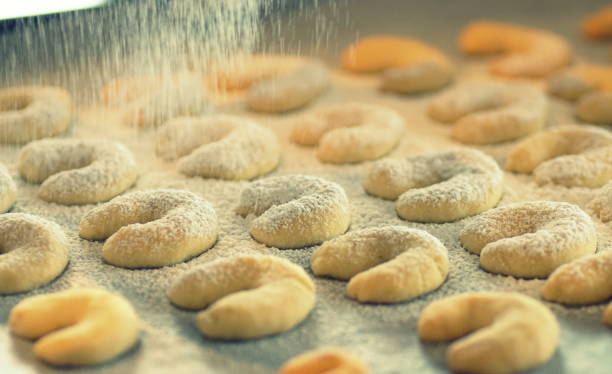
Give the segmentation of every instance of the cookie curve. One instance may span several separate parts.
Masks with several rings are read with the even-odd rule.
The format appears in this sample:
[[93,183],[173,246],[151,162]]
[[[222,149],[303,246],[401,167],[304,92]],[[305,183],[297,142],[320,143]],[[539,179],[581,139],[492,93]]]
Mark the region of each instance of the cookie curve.
[[219,231],[219,227],[216,213],[212,206],[202,198],[194,193],[184,190],[159,189],[135,191],[118,197],[91,210],[80,221],[79,234],[82,238],[90,240],[106,239],[102,249],[102,258],[107,262],[116,266],[131,268],[146,268],[166,266],[181,262],[198,255],[209,249],[216,243]]
[[561,125],[533,134],[514,145],[508,155],[505,166],[506,170],[519,173],[533,173],[537,184],[558,184],[570,187],[588,187],[592,188],[602,186],[612,178],[612,135],[605,130],[596,127],[584,125]]
[[95,365],[111,360],[132,348],[139,338],[141,327],[141,322],[132,305],[122,296],[102,289],[84,288],[74,288],[55,293],[33,296],[19,302],[11,311],[9,318],[9,327],[13,334],[26,338],[33,339],[39,338],[33,348],[35,355],[42,360],[51,364],[64,366]]
[[568,42],[560,36],[551,32],[509,23],[482,20],[471,23],[462,30],[458,40],[459,48],[469,55],[479,55],[505,52],[506,54],[490,62],[489,69],[496,74],[511,77],[542,77],[554,72],[570,63],[572,56],[571,48]]
[[503,173],[492,158],[477,150],[465,148],[460,148],[448,151],[420,154],[402,159],[387,158],[374,163],[363,181],[364,191],[379,197],[396,200],[395,207],[399,216],[406,220],[420,222],[449,222],[480,213],[495,206],[503,195]]
[[493,144],[516,139],[529,135],[543,128],[548,116],[548,101],[545,94],[537,88],[524,83],[512,83],[496,81],[474,81],[460,84],[442,93],[430,101],[427,107],[428,116],[439,122],[452,124],[451,137],[462,143],[469,144]]
[[25,213],[8,213],[0,215],[0,236],[2,243],[2,256],[0,256],[0,294],[13,294],[28,291],[39,286],[44,285],[52,281],[62,273],[68,264],[69,258],[67,239],[62,229],[54,223],[43,218]]
[[546,281],[541,291],[541,296],[546,300],[569,305],[580,305],[591,304],[604,301],[612,297],[612,251],[605,251],[596,253],[582,257],[561,266],[554,271]]
[[280,147],[275,134],[269,129],[248,118],[232,115],[221,114],[202,117],[181,117],[170,120],[157,130],[156,137],[156,153],[161,157],[167,160],[179,159],[176,165],[180,173],[191,177],[196,176],[217,178],[229,180],[251,179],[268,173],[275,169],[280,161]]
[[418,334],[423,341],[438,342],[461,338],[451,344],[446,354],[447,366],[454,371],[481,373],[495,373],[504,374],[534,368],[548,361],[557,349],[559,343],[560,327],[554,315],[545,305],[533,298],[517,293],[485,292],[473,292],[451,296],[429,303],[421,313],[418,323]]
[[0,90],[0,143],[7,144],[17,144],[54,136],[59,134],[66,130],[72,121],[73,107],[72,98],[69,92],[63,88],[51,86],[17,86]]
[[396,303],[409,300],[436,289],[442,285],[446,279],[449,267],[447,250],[439,240],[425,231],[401,226],[384,226],[353,231],[326,242],[314,251],[310,259],[311,269],[316,276],[329,276],[339,279],[350,279],[346,287],[346,295],[360,302],[377,303]]
[[449,58],[436,48],[414,38],[400,37],[389,35],[371,35],[362,38],[352,44],[343,51],[341,59],[341,64],[344,69],[353,73],[381,73],[381,89],[394,92],[407,94],[425,92],[442,88],[450,83],[454,78],[454,68]]
[[196,323],[200,331],[209,338],[226,340],[251,339],[280,333],[292,328],[305,319],[314,306],[316,296],[314,283],[302,268],[285,259],[273,256],[257,255],[241,255],[214,260],[184,273],[175,279],[167,291],[167,296],[174,305],[190,309],[206,309],[197,315]]
[[20,176],[29,182],[41,183],[36,195],[45,201],[68,205],[74,205],[100,202],[108,200],[126,190],[134,184],[139,175],[134,157],[129,149],[120,143],[108,140],[60,139],[44,139],[34,141],[22,148],[20,152],[17,166]]
[[[595,252],[597,245],[597,236],[594,224],[590,217],[577,206],[569,203],[546,201],[528,201],[501,206],[483,213],[466,224],[459,235],[460,242],[467,251],[480,255],[480,265],[489,272],[526,278],[537,278],[546,277],[563,264],[578,258]],[[513,226],[507,223],[514,222]]]
[[323,162],[336,164],[361,162],[378,158],[392,151],[398,144],[405,125],[403,117],[393,109],[380,105],[355,102],[350,102],[339,104],[330,104],[315,109],[299,117],[295,121],[289,139],[296,144],[307,146],[317,146],[317,157]]
[[241,194],[240,201],[235,212],[245,218],[252,214],[256,217],[249,223],[249,232],[256,241],[271,246],[281,248],[298,248],[323,242],[341,234],[347,230],[351,221],[351,216],[348,198],[343,188],[335,183],[318,177],[296,174],[264,178],[253,182],[245,188]]

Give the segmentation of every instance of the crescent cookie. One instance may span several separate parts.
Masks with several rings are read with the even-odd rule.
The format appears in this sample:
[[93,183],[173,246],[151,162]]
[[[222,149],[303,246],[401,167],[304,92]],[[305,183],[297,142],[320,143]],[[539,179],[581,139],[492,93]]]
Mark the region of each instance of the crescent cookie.
[[272,131],[247,118],[227,115],[216,115],[205,117],[184,117],[171,120],[157,130],[157,154],[163,158],[171,160],[180,157],[178,164],[178,171],[188,176],[199,176],[226,179],[230,180],[251,179],[270,172],[278,165],[280,158],[280,151],[278,141]]
[[480,265],[489,272],[528,278],[546,277],[561,265],[575,259],[595,252],[597,244],[597,236],[594,224],[589,216],[577,206],[568,203],[548,201],[533,201],[516,203],[490,210],[480,215],[468,223],[460,233],[461,244],[469,251],[480,255]]
[[9,318],[9,327],[13,334],[28,339],[38,339],[33,348],[35,355],[40,359],[51,364],[61,366],[94,365],[109,361],[127,351],[136,344],[141,330],[141,322],[131,304],[122,296],[100,289],[74,288],[65,291],[30,297],[19,302],[11,311]]
[[297,70],[286,76],[278,77],[272,79],[259,82],[250,87],[247,94],[247,105],[249,109],[257,112],[278,113],[298,109],[309,104],[324,93],[330,85],[330,78],[328,69],[320,62],[316,61],[312,61],[305,64]]
[[582,28],[583,35],[589,39],[598,40],[604,40],[612,38],[612,6],[607,6],[590,15],[583,21]]
[[588,205],[588,209],[594,213],[602,222],[608,222],[612,221],[612,181],[608,182],[596,196]]
[[322,162],[337,163],[349,163],[375,159],[388,153],[397,146],[405,125],[404,120],[400,114],[389,108],[373,104],[355,103],[341,103],[328,105],[314,110],[302,116],[296,121],[290,136],[291,140],[297,144],[309,146],[318,146],[317,156]]
[[550,93],[556,96],[569,100],[576,100],[588,93],[595,90],[612,91],[612,70],[609,66],[581,63],[564,70],[558,74],[551,76],[548,81],[548,88]]
[[479,55],[499,53],[504,53],[501,57],[494,59],[489,66],[490,70],[496,74],[512,77],[542,77],[554,72],[571,62],[572,53],[569,43],[558,35],[547,31],[507,23],[484,21],[479,21],[470,24],[462,31],[459,40],[459,47],[466,53],[472,55]]
[[612,295],[612,251],[608,250],[580,258],[567,264],[561,266],[552,273],[546,282],[541,293],[546,300],[573,305],[591,304],[601,302],[609,299]]
[[342,54],[342,66],[345,70],[356,73],[376,73],[381,72],[382,89],[402,93],[418,93],[438,89],[450,83],[453,79],[454,69],[449,59],[439,50],[427,44],[412,38],[403,38],[386,35],[364,37],[350,46]]
[[251,339],[280,333],[290,329],[302,321],[313,308],[315,301],[315,285],[303,269],[287,260],[275,256],[237,256],[212,261],[183,274],[172,283],[167,293],[171,302],[179,307],[189,309],[207,308],[196,316],[198,329],[207,337],[219,339]]
[[102,87],[101,93],[102,101],[107,105],[115,108],[121,112],[122,122],[127,125],[144,128],[157,126],[172,118],[183,116],[198,115],[209,111],[212,106],[208,99],[207,91],[205,87],[205,81],[203,75],[192,73],[174,73],[166,76],[144,76],[120,79],[112,81]]
[[364,188],[368,193],[387,199],[396,199],[396,211],[402,219],[420,222],[450,222],[488,210],[497,204],[503,193],[503,174],[493,159],[479,151],[471,149],[458,149],[452,151],[423,154],[402,159],[384,159],[373,164],[363,183]]
[[306,352],[297,356],[292,358],[283,364],[278,374],[369,374],[371,373],[366,364],[358,357],[342,349],[326,347]]
[[217,240],[219,229],[216,213],[210,204],[199,196],[188,190],[156,190],[136,191],[116,198],[91,210],[81,219],[79,234],[82,238],[92,240],[106,239],[102,249],[102,256],[107,262],[116,266],[131,268],[158,267],[179,263],[197,255],[211,248]]
[[474,144],[491,144],[516,139],[537,131],[543,127],[548,115],[548,101],[544,92],[528,84],[482,81],[461,84],[443,93],[429,103],[428,113],[431,118],[442,123],[453,123],[452,137],[463,143]]
[[0,215],[0,294],[12,294],[27,291],[49,282],[61,274],[68,263],[69,258],[66,238],[61,228],[54,223],[33,215],[22,213],[9,213]]
[[[537,367],[548,361],[557,349],[559,343],[560,327],[553,313],[539,301],[517,293],[479,292],[460,294],[432,302],[422,311],[418,323],[418,332],[421,339],[430,342],[442,342],[461,338],[451,344],[446,355],[447,366],[454,372],[463,372],[487,374],[491,373],[502,374],[517,372]],[[461,339],[466,333],[470,335]]]
[[46,201],[69,205],[94,203],[108,200],[126,190],[133,185],[138,176],[137,167],[132,153],[120,143],[104,140],[54,139],[46,139],[29,143],[20,152],[17,166],[19,173],[27,182],[42,183],[38,191],[38,197]]
[[251,221],[249,231],[255,240],[264,244],[280,248],[298,248],[323,242],[343,233],[348,229],[351,219],[349,203],[345,191],[340,185],[314,176],[298,175],[287,175],[263,179],[253,182],[243,190],[236,212],[243,217],[252,214],[258,216]]
[[70,94],[62,88],[47,86],[19,86],[0,90],[0,143],[7,144],[24,143],[33,140],[57,135],[66,130],[72,120],[72,99]]
[[257,112],[277,113],[298,109],[309,104],[324,93],[330,85],[330,75],[328,70],[322,62],[317,59],[283,55],[253,55],[251,56],[241,56],[231,61],[213,73],[213,78],[221,89],[229,90],[246,89],[246,103],[248,108]]
[[448,264],[447,250],[439,240],[425,231],[399,226],[390,226],[378,228],[370,228],[351,232],[326,242],[315,251],[310,259],[311,267],[316,276],[329,276],[340,279],[350,279],[346,291],[348,296],[361,302],[396,303],[412,299],[437,288],[444,282],[448,273]]
[[511,149],[506,162],[506,170],[521,173],[533,173],[536,181],[540,185],[549,183],[562,185],[570,187],[600,187],[612,179],[612,134],[605,130],[589,126],[565,125],[536,133],[518,143]]
[[14,181],[8,171],[4,165],[0,164],[0,213],[3,213],[9,210],[13,205],[16,200],[17,194],[17,188]]
[[606,125],[612,124],[612,92],[600,91],[595,91],[597,92],[588,93],[580,98],[576,107],[576,117],[580,120],[595,124]]

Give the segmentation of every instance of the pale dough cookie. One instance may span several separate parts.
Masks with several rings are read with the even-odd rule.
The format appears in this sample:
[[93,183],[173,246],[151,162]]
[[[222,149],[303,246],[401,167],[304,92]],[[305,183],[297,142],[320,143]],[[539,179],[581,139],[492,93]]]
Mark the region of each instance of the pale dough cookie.
[[492,158],[479,151],[471,149],[457,149],[457,150],[413,156],[402,159],[384,159],[373,164],[363,182],[364,188],[369,194],[396,201],[396,210],[399,216],[407,220],[422,222],[449,222],[482,212],[495,206],[501,198],[503,191],[503,173]]
[[280,158],[280,151],[278,142],[274,133],[268,129],[247,118],[227,115],[215,115],[204,117],[182,117],[171,120],[157,130],[157,154],[163,158],[170,160],[181,157],[178,163],[178,170],[183,174],[189,176],[200,176],[233,180],[254,178],[272,171],[278,165]]
[[459,38],[459,46],[466,54],[477,55],[502,53],[506,54],[495,59],[489,65],[491,71],[496,74],[512,77],[542,77],[554,72],[571,62],[572,53],[568,42],[556,34],[542,30],[507,23],[480,21],[468,25],[462,32]]
[[319,276],[329,276],[340,279],[350,279],[346,289],[348,296],[361,302],[388,303],[396,303],[412,299],[437,288],[444,282],[448,273],[448,263],[447,250],[439,240],[425,231],[399,226],[387,226],[389,227],[372,228],[354,231],[326,242],[314,252],[310,260],[312,271]]
[[369,374],[370,371],[365,363],[358,357],[342,349],[326,347],[306,352],[285,362],[277,374]]
[[590,15],[590,16],[585,19],[582,25],[582,31],[584,36],[590,39],[597,40],[604,40],[612,38],[612,6],[607,6]]
[[213,246],[217,239],[219,230],[216,213],[210,204],[192,192],[180,190],[147,190],[132,192],[114,199],[91,210],[81,219],[79,235],[83,238],[93,240],[107,239],[102,249],[102,256],[108,263],[118,266],[130,268],[159,267],[173,264],[184,261],[201,253]]
[[11,311],[9,318],[9,327],[13,334],[29,339],[38,339],[33,348],[35,355],[42,360],[51,364],[63,366],[94,365],[109,361],[129,350],[137,342],[141,328],[141,322],[131,304],[123,296],[99,289],[75,288],[55,293],[35,296],[22,300]]
[[246,99],[248,108],[257,112],[267,112],[271,113],[284,112],[297,109],[305,106],[313,101],[324,93],[328,88],[330,84],[330,79],[328,70],[321,62],[313,61],[306,64],[288,76],[278,77],[257,83],[250,87]]
[[[418,332],[421,339],[432,342],[442,342],[461,338],[450,345],[446,357],[448,367],[455,372],[463,372],[487,374],[504,374],[522,371],[539,366],[549,360],[556,350],[559,343],[560,327],[553,313],[542,303],[529,297],[515,293],[479,292],[461,294],[449,297],[430,303],[421,313],[418,324]],[[461,339],[466,334],[470,335]]]
[[14,181],[8,171],[4,165],[0,164],[0,213],[3,213],[9,210],[13,205],[16,200],[17,192],[17,188]]
[[69,259],[66,238],[60,227],[53,223],[42,218],[22,213],[0,214],[0,294],[12,294],[26,291],[49,282],[58,276],[65,268]]
[[515,145],[511,150],[506,161],[506,170],[522,173],[533,173],[536,181],[540,185],[549,183],[567,186],[588,187],[600,187],[612,179],[612,134],[605,130],[589,126],[566,125],[553,128],[534,134]]
[[258,216],[251,221],[249,231],[255,240],[270,246],[282,248],[298,248],[323,242],[343,233],[348,229],[351,219],[350,209],[348,199],[344,190],[340,185],[314,176],[298,175],[286,175],[263,179],[252,183],[243,190],[236,212],[243,217],[252,214]]
[[608,250],[580,258],[565,265],[561,266],[550,275],[543,288],[541,294],[545,299],[556,302],[573,305],[591,304],[604,301],[612,297],[612,251]]
[[343,103],[328,105],[314,110],[298,118],[292,130],[290,137],[292,141],[300,145],[313,146],[318,145],[317,156],[322,162],[337,163],[348,163],[376,159],[388,153],[397,146],[405,125],[404,120],[401,115],[392,109],[379,105],[360,103]]
[[226,90],[246,89],[246,103],[248,108],[254,111],[275,113],[288,111],[300,108],[307,105],[323,94],[328,88],[330,84],[330,75],[328,70],[322,62],[316,59],[285,55],[255,55],[236,57],[219,68],[213,68],[211,78],[219,88]]
[[237,256],[212,261],[183,274],[172,283],[167,293],[171,302],[180,307],[188,309],[208,308],[196,316],[198,329],[207,337],[222,339],[251,339],[280,333],[290,329],[302,321],[313,308],[315,301],[315,287],[312,281],[302,268],[285,259],[271,256]]
[[140,127],[152,127],[157,126],[172,118],[183,116],[199,115],[211,110],[211,104],[208,99],[204,76],[192,73],[176,73],[165,76],[145,76],[121,79],[110,82],[102,88],[101,95],[103,103],[121,112],[122,121],[125,125]]
[[137,167],[132,153],[120,143],[104,140],[54,139],[49,139],[31,142],[20,151],[18,162],[18,170],[20,174],[27,182],[42,183],[38,191],[38,195],[42,200],[64,204],[81,204],[94,203],[108,200],[126,190],[133,185],[138,177]]
[[450,83],[453,79],[454,69],[449,59],[439,50],[416,39],[395,37],[386,35],[364,37],[346,49],[342,55],[342,67],[350,72],[359,73],[375,73],[382,72],[381,76],[382,80],[381,89],[402,93],[417,93],[438,89]]
[[66,90],[57,87],[43,86],[21,86],[0,90],[0,143],[9,144],[22,143],[37,139],[54,136],[66,130],[72,120],[72,98]]
[[601,191],[597,193],[596,197],[589,203],[588,208],[591,211],[603,222],[608,222],[612,221],[612,181],[611,181],[603,187]]
[[463,143],[474,144],[491,144],[516,139],[537,131],[543,127],[548,115],[548,101],[545,94],[539,89],[527,84],[523,84],[488,81],[465,83],[450,89],[431,101],[428,107],[428,113],[430,117],[439,122],[453,124],[452,137]]
[[516,203],[490,210],[480,215],[468,223],[460,233],[461,244],[469,251],[480,255],[480,265],[489,272],[528,278],[546,277],[558,267],[575,259],[595,252],[597,244],[597,236],[594,224],[589,216],[577,206],[568,203],[548,201],[533,201]]

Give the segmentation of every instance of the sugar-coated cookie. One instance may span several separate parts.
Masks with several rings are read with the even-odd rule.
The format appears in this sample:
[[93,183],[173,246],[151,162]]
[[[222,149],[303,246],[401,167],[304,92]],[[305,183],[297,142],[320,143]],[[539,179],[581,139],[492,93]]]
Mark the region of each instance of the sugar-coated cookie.
[[482,212],[495,206],[501,198],[503,191],[503,174],[493,159],[479,151],[471,149],[458,149],[451,151],[423,154],[400,159],[384,159],[373,164],[363,182],[364,188],[370,194],[392,200],[396,199],[396,210],[399,216],[407,220],[422,222],[449,222]]
[[317,156],[321,161],[331,163],[350,163],[376,159],[388,153],[396,147],[404,128],[404,120],[400,114],[389,108],[380,105],[351,102],[352,103],[331,104],[313,110],[301,116],[296,120],[290,136],[291,140],[298,144],[308,146],[317,146]]
[[106,201],[123,192],[133,185],[138,177],[138,169],[132,153],[122,144],[107,140],[55,139],[44,139],[29,143],[20,152],[17,167],[20,175],[28,182],[41,183],[37,193],[40,198],[46,201],[69,205],[74,204],[85,204]]
[[401,226],[376,227],[351,232],[326,242],[314,252],[310,259],[311,267],[315,275],[332,277],[342,279],[350,279],[346,289],[348,296],[361,302],[394,303],[405,301],[438,288],[444,281],[448,273],[448,263],[447,250],[439,240],[425,231]]
[[79,234],[82,238],[93,240],[107,239],[102,248],[102,256],[105,261],[114,265],[128,268],[159,267],[178,263],[208,250],[217,240],[219,229],[216,213],[210,204],[194,193],[182,190],[161,189],[132,192],[118,197],[93,209],[81,219]]
[[226,179],[230,180],[249,179],[271,172],[278,165],[280,158],[280,148],[275,134],[270,130],[245,117],[226,115],[212,115],[200,117],[182,117],[171,120],[158,129],[156,136],[156,152],[160,157],[170,160],[180,158],[177,165],[179,171],[184,175]]
[[597,245],[597,234],[594,224],[589,216],[577,206],[569,203],[548,201],[530,201],[511,204],[493,209],[481,214],[469,222],[460,233],[461,244],[469,251],[480,255],[480,265],[490,272],[528,278],[539,277],[546,277],[560,266],[575,259],[595,252]]
[[348,229],[351,219],[349,203],[345,191],[340,185],[318,177],[302,175],[287,175],[263,179],[253,182],[243,190],[236,212],[245,218],[251,214],[257,216],[250,223],[249,232],[256,240],[267,245],[282,248],[297,248],[320,243],[343,233]]
[[0,245],[2,249],[0,257],[0,294],[10,294],[27,291],[36,287],[47,283],[62,273],[68,263],[69,258],[67,241],[63,231],[58,225],[45,219],[33,215],[22,213],[10,213],[0,215]]

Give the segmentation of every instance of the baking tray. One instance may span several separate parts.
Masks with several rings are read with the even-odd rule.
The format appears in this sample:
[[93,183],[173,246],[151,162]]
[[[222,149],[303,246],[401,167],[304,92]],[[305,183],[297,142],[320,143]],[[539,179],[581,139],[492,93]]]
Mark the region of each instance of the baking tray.
[[[136,189],[163,187],[185,188],[200,194],[214,205],[220,220],[221,238],[215,247],[199,257],[175,266],[148,270],[126,270],[103,263],[100,257],[102,242],[90,242],[78,238],[78,221],[93,205],[69,207],[46,203],[35,198],[36,186],[20,180],[15,167],[19,147],[0,145],[0,161],[8,166],[18,185],[20,195],[12,211],[36,214],[59,223],[70,238],[71,260],[67,270],[54,282],[24,294],[0,297],[0,373],[59,373],[67,370],[42,364],[32,356],[32,342],[11,336],[6,325],[10,309],[23,298],[76,286],[101,286],[129,297],[144,321],[144,330],[139,344],[121,357],[98,367],[70,369],[70,373],[274,373],[284,361],[309,349],[330,345],[343,347],[362,357],[375,373],[444,373],[445,344],[422,344],[415,333],[419,312],[430,302],[444,296],[467,291],[486,290],[519,291],[536,298],[544,280],[524,280],[487,273],[478,267],[478,257],[464,251],[457,240],[458,233],[470,218],[451,224],[420,224],[403,221],[396,216],[393,203],[366,195],[360,185],[368,165],[320,165],[312,149],[294,146],[287,139],[294,113],[281,116],[253,116],[275,131],[282,143],[283,161],[273,175],[300,173],[320,176],[343,185],[352,204],[352,229],[394,224],[424,229],[440,239],[448,247],[451,266],[448,280],[435,291],[411,301],[394,305],[363,305],[344,297],[345,282],[315,277],[318,301],[312,313],[294,329],[276,336],[242,342],[222,342],[205,339],[194,326],[195,312],[182,311],[170,305],[165,295],[166,287],[177,275],[211,259],[242,253],[267,253],[285,257],[309,270],[308,259],[315,247],[295,250],[277,250],[254,242],[247,233],[248,223],[233,212],[238,197],[247,182],[233,182],[181,177],[172,165],[158,160],[154,154],[152,133],[126,129],[117,124],[112,113],[86,110],[67,136],[112,138],[123,142],[134,152],[143,172]],[[607,46],[583,42],[577,33],[578,20],[604,3],[545,0],[537,2],[433,1],[338,1],[305,2],[302,7],[293,6],[267,19],[264,32],[269,43],[259,49],[321,56],[335,67],[340,49],[359,36],[375,33],[391,33],[421,38],[443,48],[459,63],[460,80],[484,73],[484,61],[464,58],[456,51],[455,42],[459,29],[468,22],[483,17],[555,30],[573,42],[578,55],[600,62],[606,62]],[[95,66],[95,56],[104,56],[104,51],[78,45],[65,48],[79,52],[74,65],[57,49],[62,27],[76,33],[75,29],[62,24],[60,19],[28,33],[42,37],[33,44],[48,51],[10,51],[7,46],[16,47],[25,35],[19,30],[1,35],[0,40],[7,61],[2,68],[3,86],[21,82],[50,81],[67,86],[81,97],[88,97],[99,83],[99,75],[88,79]],[[562,324],[561,344],[551,361],[529,373],[612,373],[612,331],[600,322],[604,304],[571,309],[547,302]],[[334,74],[334,87],[320,102],[336,102],[350,100],[381,103],[399,110],[407,120],[407,132],[391,157],[400,157],[418,152],[448,149],[457,145],[449,140],[449,128],[428,121],[423,109],[431,95],[401,96],[379,93],[373,78],[354,79],[342,73]],[[538,187],[529,176],[506,175],[506,190],[502,204],[529,199],[566,200],[584,207],[593,196],[594,190]],[[574,121],[569,104],[551,99],[551,125]],[[599,250],[612,250],[612,226],[598,223]],[[503,162],[508,144],[479,148]],[[67,39],[87,42],[87,29],[82,36],[67,34]],[[225,111],[243,113],[240,105],[228,103]],[[324,17],[318,32],[311,22],[318,17]],[[90,57],[93,67],[81,64]]]

